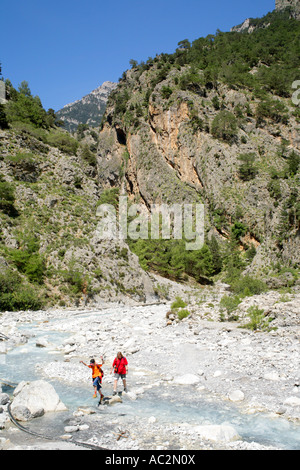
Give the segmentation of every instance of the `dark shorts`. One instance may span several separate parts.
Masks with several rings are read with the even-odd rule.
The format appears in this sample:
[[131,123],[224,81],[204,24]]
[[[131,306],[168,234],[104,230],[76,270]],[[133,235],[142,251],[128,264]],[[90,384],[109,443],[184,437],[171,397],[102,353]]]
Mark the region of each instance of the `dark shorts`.
[[96,386],[98,391],[102,388],[101,384],[100,379],[101,378],[97,377],[92,379],[93,385],[94,386]]

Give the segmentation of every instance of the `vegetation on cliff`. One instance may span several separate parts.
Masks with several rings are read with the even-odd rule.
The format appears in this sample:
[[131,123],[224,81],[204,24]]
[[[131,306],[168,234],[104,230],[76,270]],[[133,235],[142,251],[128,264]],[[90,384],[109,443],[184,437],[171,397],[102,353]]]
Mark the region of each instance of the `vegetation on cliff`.
[[0,131],[0,310],[34,310],[55,305],[62,306],[84,305],[93,300],[108,301],[128,296],[138,300],[145,299],[145,288],[143,284],[143,271],[123,243],[112,243],[99,240],[97,236],[98,219],[96,213],[101,193],[97,180],[96,160],[97,138],[95,131],[86,127],[79,128],[77,135],[73,136],[61,129],[53,111],[44,111],[39,99],[32,96],[28,84],[23,82],[17,92],[10,82],[6,81],[8,103],[1,106],[3,119]]
[[[182,71],[180,75],[174,74],[173,87],[163,85],[161,92],[163,99],[169,99],[176,89],[189,90],[204,97],[208,89],[217,89],[219,84],[223,83],[232,88],[245,88],[251,90],[261,100],[257,115],[258,120],[269,117],[278,122],[286,122],[286,108],[277,100],[272,100],[269,93],[282,97],[291,98],[291,86],[294,81],[299,79],[299,66],[300,22],[290,18],[288,12],[282,11],[275,11],[257,20],[252,19],[251,24],[257,28],[252,33],[224,32],[218,31],[205,37],[200,38],[191,43],[187,40],[179,42],[179,46],[175,53],[171,54],[163,53],[138,64],[132,60],[133,69],[135,73],[133,79],[129,80],[125,72],[120,82],[125,81],[126,86],[120,87],[111,94],[109,101],[114,107],[114,116],[116,120],[122,119],[124,124],[128,123],[137,126],[139,118],[143,116],[150,97],[157,85],[165,80],[172,70]],[[146,71],[154,71],[143,89],[144,101],[126,107],[131,97],[132,87]],[[216,96],[214,104],[217,110],[221,108],[220,102]],[[297,107],[294,111],[299,118],[299,111]]]
[[[99,167],[110,158],[115,172],[110,174],[110,186],[125,187],[134,201],[142,201],[147,207],[156,202],[204,202],[207,214],[205,247],[197,253],[185,253],[180,242],[175,240],[141,240],[129,242],[131,248],[139,257],[142,266],[172,278],[181,279],[190,276],[198,280],[234,270],[237,278],[246,268],[275,286],[278,276],[292,284],[296,280],[299,263],[299,233],[300,223],[299,176],[300,154],[298,137],[300,117],[299,107],[291,101],[293,82],[299,79],[300,22],[290,18],[288,11],[271,12],[263,18],[251,20],[252,32],[220,32],[194,41],[182,40],[174,54],[161,54],[144,62],[131,61],[132,68],[124,73],[117,88],[110,96],[99,139]],[[105,146],[109,139],[117,146],[109,152]],[[109,164],[105,163],[104,174],[109,175]],[[286,269],[292,275],[286,277]],[[119,165],[119,175],[115,168]]]

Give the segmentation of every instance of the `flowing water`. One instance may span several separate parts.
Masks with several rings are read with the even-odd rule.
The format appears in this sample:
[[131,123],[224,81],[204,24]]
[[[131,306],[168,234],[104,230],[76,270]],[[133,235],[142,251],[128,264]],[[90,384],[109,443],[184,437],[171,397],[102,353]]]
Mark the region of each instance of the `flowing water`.
[[[196,399],[191,392],[191,387],[182,386],[178,395],[179,388],[165,384],[160,387],[154,387],[148,390],[135,401],[125,400],[120,404],[113,407],[101,407],[102,418],[109,420],[121,415],[126,419],[156,417],[159,422],[168,426],[186,423],[197,425],[206,424],[231,424],[245,441],[276,447],[280,449],[295,450],[300,450],[300,426],[288,421],[282,417],[273,418],[261,413],[250,415],[244,414],[232,403],[213,400],[209,397]],[[0,357],[0,381],[16,384],[23,380],[28,381],[42,379],[36,367],[39,363],[46,363],[53,360],[64,361],[63,355],[54,348],[61,345],[69,333],[57,331],[53,320],[53,327],[51,331],[48,324],[46,332],[41,324],[34,323],[20,326],[23,330],[32,335],[26,344],[19,346]],[[37,432],[44,433],[51,436],[58,436],[62,434],[66,421],[78,407],[87,406],[95,406],[95,400],[91,398],[92,385],[86,383],[81,386],[72,386],[60,381],[47,380],[51,382],[64,404],[68,407],[69,411],[65,413],[54,413],[31,421],[29,427]],[[38,337],[46,337],[52,347],[37,348],[36,343]],[[10,388],[2,386],[3,390],[9,392]]]

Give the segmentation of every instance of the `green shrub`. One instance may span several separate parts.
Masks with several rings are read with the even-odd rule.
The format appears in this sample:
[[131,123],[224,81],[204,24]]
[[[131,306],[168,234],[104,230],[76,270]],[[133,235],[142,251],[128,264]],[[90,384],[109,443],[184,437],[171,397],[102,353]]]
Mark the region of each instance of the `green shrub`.
[[118,117],[126,112],[127,108],[127,104],[129,100],[129,94],[127,90],[125,89],[123,92],[118,94],[114,93],[111,95],[116,97],[115,104],[115,116]]
[[182,320],[190,315],[190,312],[186,309],[182,309],[178,311],[177,314],[179,320]]
[[255,279],[248,275],[244,276],[241,276],[232,281],[230,285],[233,292],[238,295],[245,296],[258,295],[262,293],[267,291],[268,287],[264,282],[259,279]]
[[243,326],[249,329],[254,330],[262,329],[262,330],[266,329],[269,324],[269,321],[266,321],[265,318],[264,314],[264,310],[260,309],[256,306],[253,306],[248,309],[248,314],[250,318],[250,322]]
[[280,200],[282,196],[281,189],[280,181],[277,179],[272,179],[268,184],[267,188],[269,192],[271,197],[275,199],[276,201]]
[[0,294],[0,311],[17,311],[32,310],[36,311],[42,308],[44,304],[41,298],[38,297],[34,288],[22,286],[16,291],[12,293],[6,294]]
[[14,206],[15,198],[14,194],[14,190],[11,184],[5,181],[4,180],[0,174],[0,210],[4,212],[6,214],[10,216],[13,216],[17,214],[17,212]]
[[235,116],[230,112],[226,110],[221,110],[214,119],[212,123],[211,132],[214,137],[231,143],[236,136],[237,132],[237,120]]
[[179,82],[179,87],[183,90],[189,90],[195,92],[199,92],[199,91],[204,83],[204,82],[203,78],[199,75],[198,71],[195,67],[191,67],[186,73],[180,75]]
[[239,240],[240,238],[241,237],[245,235],[247,231],[247,227],[241,222],[235,222],[231,229],[231,232],[232,236],[235,240]]
[[171,309],[175,309],[182,308],[186,307],[187,305],[180,297],[176,297],[176,300],[172,303],[171,308]]
[[275,123],[279,123],[288,124],[288,120],[289,118],[288,114],[288,110],[284,104],[281,101],[268,98],[259,103],[256,113],[257,123],[259,125],[266,119],[272,119]]
[[57,129],[46,129],[34,126],[31,121],[27,122],[17,121],[13,123],[13,127],[19,132],[28,134],[34,137],[44,143],[57,148],[66,153],[72,155],[76,154],[79,146],[79,142],[74,138],[66,132],[61,131]]
[[82,151],[82,155],[81,153],[83,159],[88,162],[89,165],[96,167],[97,165],[97,159],[95,154],[94,153],[93,154],[86,143],[83,147]]
[[215,110],[219,110],[220,108],[220,103],[219,98],[217,95],[213,97],[212,101],[213,107],[214,105]]
[[68,283],[70,287],[72,293],[76,295],[83,293],[87,288],[88,284],[84,276],[80,270],[76,268],[74,263],[72,261],[69,268],[69,269],[65,271],[63,271],[63,275],[64,281]]
[[15,155],[10,155],[6,158],[11,162],[18,163],[22,163],[26,162],[30,163],[35,161],[36,158],[33,153],[20,153],[20,152]]
[[13,122],[17,121],[20,122],[31,123],[37,127],[47,127],[47,116],[46,112],[43,108],[39,97],[35,97],[29,96],[22,92],[17,94],[17,100],[12,100],[7,103],[5,108],[8,122]]
[[189,124],[192,130],[193,134],[197,133],[198,131],[202,131],[204,128],[204,123],[202,119],[196,115],[194,115],[189,122]]
[[16,272],[8,268],[7,268],[2,272],[0,272],[0,311],[36,310],[43,308],[43,301],[35,288],[24,284],[20,275]]
[[293,177],[294,176],[298,173],[300,165],[300,155],[293,151],[288,157],[287,160],[287,167],[286,172],[289,176]]
[[253,153],[240,154],[239,159],[242,163],[239,168],[239,177],[244,181],[249,181],[255,178],[255,177],[258,173],[257,169],[254,165],[255,158],[255,154]]
[[12,249],[9,254],[12,261],[20,272],[26,275],[30,281],[35,283],[42,284],[46,268],[45,267],[45,263],[42,257],[37,253],[32,253],[26,249],[22,250]]
[[170,87],[166,86],[163,86],[161,90],[161,94],[164,100],[165,99],[170,99],[168,98],[172,95],[173,91]]
[[89,126],[87,124],[81,123],[77,125],[77,138],[78,140],[82,140],[85,136],[85,131],[89,129]]
[[7,129],[9,126],[6,114],[5,109],[3,104],[0,104],[0,129]]
[[21,241],[22,245],[23,245],[21,249],[8,249],[8,255],[11,260],[14,264],[20,273],[25,274],[31,283],[43,284],[44,277],[46,270],[46,266],[45,262],[43,258],[39,253],[39,243],[37,239],[33,236],[28,236],[24,235],[24,239]]
[[[228,321],[233,320],[237,320],[239,317],[232,315],[242,301],[244,297],[255,295],[259,294],[266,291],[267,287],[265,283],[258,279],[255,279],[249,276],[243,276],[235,277],[235,274],[229,282],[234,295],[230,296],[223,296],[220,302],[220,307],[222,312],[226,310],[228,317]],[[223,315],[220,316],[223,318]]]
[[105,204],[113,205],[116,209],[118,208],[119,204],[119,188],[112,188],[110,189],[105,189],[100,196],[98,203],[98,205]]
[[17,131],[18,133],[22,134],[24,133],[34,137],[35,138],[46,144],[47,142],[48,131],[47,130],[42,128],[38,128],[31,123],[29,122],[14,121],[12,124],[13,129]]
[[146,240],[140,239],[134,241],[128,238],[127,242],[131,250],[139,257],[139,261],[144,270],[152,269],[164,276],[181,281],[185,274],[191,276],[198,282],[204,282],[208,284],[212,281],[208,279],[213,275],[219,273],[222,267],[222,262],[217,241],[213,238],[199,250],[185,250],[185,240],[178,240],[150,239]]
[[15,271],[13,271],[7,268],[4,269],[4,270],[0,272],[0,294],[11,293],[15,290],[17,289],[21,282],[21,278],[19,274]]
[[181,320],[189,316],[191,314],[190,313],[187,309],[183,308],[187,306],[186,302],[185,302],[178,296],[175,301],[171,304],[171,312],[175,313],[177,316],[179,320]]
[[241,302],[241,298],[237,295],[235,296],[223,296],[220,302],[220,306],[221,310],[226,310],[228,315],[229,314],[230,314],[237,309],[238,306]]
[[[267,291],[268,287],[264,282],[258,279],[253,278],[249,275],[243,276],[240,269],[234,268],[230,272],[225,279],[225,282],[229,284],[233,295],[229,296],[223,296],[220,302],[220,307],[222,312],[226,311],[229,321],[239,319],[233,313],[237,308],[244,298],[248,296],[257,295]],[[225,319],[223,313],[221,315],[221,319]]]
[[50,133],[47,137],[47,143],[52,146],[54,146],[60,149],[61,151],[71,155],[76,155],[79,144],[77,140],[71,137],[68,133],[60,132],[56,132],[54,133]]

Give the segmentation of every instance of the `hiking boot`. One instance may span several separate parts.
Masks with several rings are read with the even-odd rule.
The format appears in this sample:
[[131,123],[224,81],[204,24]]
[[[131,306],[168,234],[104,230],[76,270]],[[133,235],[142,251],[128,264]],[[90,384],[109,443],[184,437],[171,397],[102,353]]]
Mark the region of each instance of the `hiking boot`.
[[97,398],[97,394],[95,393],[93,396],[93,398]]
[[113,391],[113,396],[114,396],[118,393],[116,391]]
[[128,391],[127,387],[125,387],[124,390],[125,393],[129,392]]
[[99,407],[102,403],[102,400],[104,397],[103,393],[102,395],[101,393],[100,399],[98,405]]

